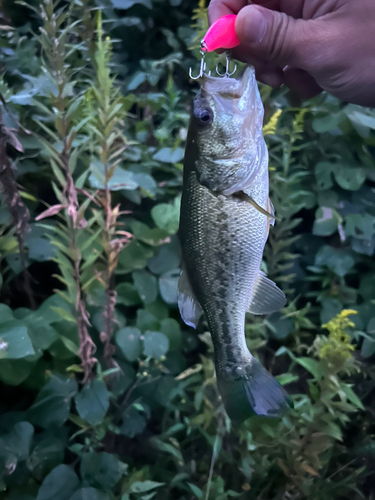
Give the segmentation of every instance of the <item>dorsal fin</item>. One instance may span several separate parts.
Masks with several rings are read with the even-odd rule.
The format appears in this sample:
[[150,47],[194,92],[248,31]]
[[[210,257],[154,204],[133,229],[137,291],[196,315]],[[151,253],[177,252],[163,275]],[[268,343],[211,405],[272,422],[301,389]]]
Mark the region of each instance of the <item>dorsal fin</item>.
[[268,278],[264,272],[260,271],[259,272],[255,285],[254,290],[248,310],[249,313],[257,315],[263,315],[270,314],[279,310],[286,304],[286,299],[285,295],[277,286],[273,281]]

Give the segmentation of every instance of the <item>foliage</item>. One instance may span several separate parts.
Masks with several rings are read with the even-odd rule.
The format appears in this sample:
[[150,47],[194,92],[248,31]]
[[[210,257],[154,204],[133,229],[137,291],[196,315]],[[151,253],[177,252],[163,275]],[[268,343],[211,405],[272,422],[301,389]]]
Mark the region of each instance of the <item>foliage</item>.
[[[259,86],[266,110],[264,131],[270,154],[270,189],[278,220],[271,230],[262,267],[288,294],[288,306],[267,318],[248,317],[246,331],[248,347],[291,393],[295,408],[281,420],[254,418],[233,429],[216,391],[212,343],[204,323],[194,333],[182,323],[175,303],[180,257],[177,235],[184,151],[192,93],[187,77],[189,66],[197,66],[199,42],[207,26],[205,1],[196,6],[184,0],[35,0],[25,3],[6,0],[0,30],[1,153],[0,262],[1,281],[0,328],[0,377],[2,393],[0,423],[0,490],[6,500],[107,500],[273,498],[312,499],[373,498],[374,426],[375,282],[374,111],[342,103],[326,94],[302,103],[292,92]],[[210,67],[224,56],[211,55],[206,59]]]

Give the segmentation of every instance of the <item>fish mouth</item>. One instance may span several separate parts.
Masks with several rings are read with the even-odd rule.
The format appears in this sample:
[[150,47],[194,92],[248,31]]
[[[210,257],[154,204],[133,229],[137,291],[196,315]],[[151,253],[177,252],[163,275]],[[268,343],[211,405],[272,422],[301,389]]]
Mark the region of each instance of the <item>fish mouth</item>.
[[213,77],[213,76],[204,74],[201,80],[201,87],[207,94],[216,95],[230,99],[240,99],[245,94],[250,82],[255,79],[255,71],[253,66],[246,66],[239,74],[236,78],[224,77]]

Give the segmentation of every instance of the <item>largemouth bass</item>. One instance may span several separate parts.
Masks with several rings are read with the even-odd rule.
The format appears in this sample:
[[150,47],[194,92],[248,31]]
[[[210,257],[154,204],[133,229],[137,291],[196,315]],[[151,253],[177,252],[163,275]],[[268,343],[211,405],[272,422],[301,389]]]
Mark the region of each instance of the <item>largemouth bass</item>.
[[261,315],[273,313],[285,305],[285,294],[259,269],[270,225],[274,223],[272,205],[269,199],[268,152],[262,133],[263,117],[264,112],[253,68],[248,67],[239,78],[218,78],[205,75],[201,78],[201,88],[194,101],[185,154],[179,235],[182,249],[183,263],[179,286],[179,307],[182,318],[186,324],[195,328],[201,315],[205,314],[213,341],[217,383],[228,415],[235,420],[242,421],[252,415],[280,416],[290,404],[290,399],[280,385],[250,353],[245,340],[245,312]]

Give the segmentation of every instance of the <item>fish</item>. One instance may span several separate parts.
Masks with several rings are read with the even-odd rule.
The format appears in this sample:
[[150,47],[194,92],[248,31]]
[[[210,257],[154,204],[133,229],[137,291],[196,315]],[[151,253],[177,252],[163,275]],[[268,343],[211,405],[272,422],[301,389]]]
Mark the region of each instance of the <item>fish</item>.
[[260,269],[265,245],[270,227],[275,221],[274,209],[269,197],[268,152],[262,133],[264,111],[253,67],[249,66],[236,78],[218,78],[204,74],[200,79],[200,89],[194,100],[184,159],[183,180],[179,228],[182,262],[178,288],[178,306],[182,319],[188,326],[196,328],[202,315],[206,318],[213,343],[217,385],[228,416],[234,421],[242,422],[253,415],[280,417],[291,405],[290,397],[276,380],[248,350],[245,335],[245,317],[247,312],[256,315],[267,315],[281,309],[286,303],[286,296]]

